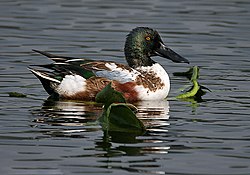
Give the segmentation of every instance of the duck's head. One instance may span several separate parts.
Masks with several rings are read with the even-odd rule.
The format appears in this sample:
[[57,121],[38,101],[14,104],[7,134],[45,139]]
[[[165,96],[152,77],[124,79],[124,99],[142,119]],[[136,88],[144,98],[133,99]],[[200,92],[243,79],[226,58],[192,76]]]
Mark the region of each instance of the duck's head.
[[163,42],[158,32],[150,28],[144,27],[138,27],[134,29],[128,34],[125,44],[125,49],[124,47],[125,55],[126,59],[130,67],[137,68],[135,67],[146,66],[152,66],[155,62],[150,58],[153,56],[159,56],[172,60],[173,62],[182,63],[189,63],[189,61],[173,51],[173,50],[169,49]]

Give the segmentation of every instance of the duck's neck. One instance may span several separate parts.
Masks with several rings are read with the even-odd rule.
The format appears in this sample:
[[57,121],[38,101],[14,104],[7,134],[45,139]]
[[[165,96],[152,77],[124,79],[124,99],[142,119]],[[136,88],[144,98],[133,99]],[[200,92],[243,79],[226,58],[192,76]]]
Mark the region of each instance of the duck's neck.
[[125,53],[126,58],[127,62],[130,67],[135,68],[145,66],[151,66],[155,63],[151,58],[140,53],[138,53],[132,52],[134,53],[127,53],[127,54]]

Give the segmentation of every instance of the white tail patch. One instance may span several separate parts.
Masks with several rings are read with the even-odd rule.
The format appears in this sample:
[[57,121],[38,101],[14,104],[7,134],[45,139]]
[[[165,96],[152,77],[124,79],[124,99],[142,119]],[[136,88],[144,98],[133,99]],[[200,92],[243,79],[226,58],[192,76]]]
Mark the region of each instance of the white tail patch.
[[59,95],[66,96],[70,96],[75,94],[81,92],[85,91],[86,87],[86,79],[81,76],[77,75],[66,75],[64,79],[61,82],[56,89],[56,90]]

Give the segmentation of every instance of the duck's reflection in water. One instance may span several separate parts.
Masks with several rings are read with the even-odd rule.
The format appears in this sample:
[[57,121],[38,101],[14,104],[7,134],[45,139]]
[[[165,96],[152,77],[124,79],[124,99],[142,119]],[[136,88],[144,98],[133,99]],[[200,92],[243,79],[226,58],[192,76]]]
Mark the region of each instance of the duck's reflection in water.
[[[98,118],[102,113],[102,104],[88,103],[73,101],[60,101],[46,100],[41,110],[35,111],[37,118],[34,120],[41,129],[44,135],[48,135],[51,137],[60,137],[83,138],[90,134],[91,136],[95,131],[98,136],[93,137],[95,144],[95,150],[104,150],[107,152],[102,156],[110,156],[119,154],[121,151],[124,152],[128,155],[138,155],[146,153],[163,153],[170,148],[167,146],[155,146],[163,142],[162,135],[167,132],[169,115],[169,105],[168,101],[142,101],[135,104],[138,110],[136,115],[143,123],[147,129],[145,133],[139,135],[137,134],[117,132],[111,132],[103,131],[103,134],[100,138],[101,127],[98,122]],[[155,137],[158,133],[160,137]],[[124,144],[128,144],[130,146],[125,146]]]
[[[52,125],[78,126],[89,124],[87,123],[96,121],[102,112],[102,105],[100,104],[86,102],[70,101],[60,101],[46,100],[41,110],[35,112],[41,116],[35,120],[36,122],[45,123]],[[136,115],[143,123],[148,129],[158,128],[156,127],[168,125],[167,121],[169,118],[169,105],[168,101],[142,101],[135,104],[138,109]]]
[[165,126],[170,124],[166,121],[169,119],[169,102],[165,100],[166,101],[142,101],[138,103],[136,105],[138,109],[137,117],[142,120],[145,126],[150,129],[150,128],[155,129],[161,126]]
[[87,103],[74,101],[60,101],[46,100],[43,105],[41,109],[38,113],[40,117],[35,120],[36,122],[41,123],[45,123],[50,125],[71,126],[84,126],[90,122],[95,122],[100,114],[101,114],[102,108],[100,104],[91,103]]

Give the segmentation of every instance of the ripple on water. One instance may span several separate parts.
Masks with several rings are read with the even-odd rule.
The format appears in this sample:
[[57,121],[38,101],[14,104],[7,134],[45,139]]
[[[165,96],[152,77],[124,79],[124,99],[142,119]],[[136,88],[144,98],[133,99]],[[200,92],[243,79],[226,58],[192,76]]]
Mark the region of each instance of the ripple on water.
[[[206,175],[211,174],[226,175],[248,175],[250,171],[249,162],[250,155],[249,132],[250,128],[249,111],[250,104],[249,99],[249,53],[249,14],[250,4],[248,0],[194,1],[166,1],[162,0],[150,1],[99,1],[74,1],[70,2],[62,1],[21,1],[13,0],[11,1],[2,1],[0,7],[0,46],[1,50],[0,79],[0,152],[2,161],[0,167],[2,174],[138,174],[193,174]],[[191,66],[196,65],[201,66],[199,82],[213,91],[204,95],[204,101],[199,103],[195,101],[179,101],[171,100],[153,103],[147,102],[136,104],[139,108],[138,116],[147,127],[147,132],[143,135],[137,136],[118,133],[105,133],[95,121],[101,113],[101,106],[77,102],[53,102],[43,101],[48,98],[39,81],[26,69],[27,65],[49,63],[50,61],[30,51],[34,49],[47,50],[57,54],[105,60],[110,60],[125,63],[123,51],[123,47],[126,35],[134,26],[148,26],[157,29],[168,46],[190,60]],[[170,97],[177,95],[181,87],[189,84],[186,79],[172,76],[173,72],[187,71],[187,65],[179,64],[174,64],[167,60],[154,58],[163,65],[169,73],[171,80],[171,88]],[[27,94],[27,98],[9,98],[7,92],[18,92]]]

